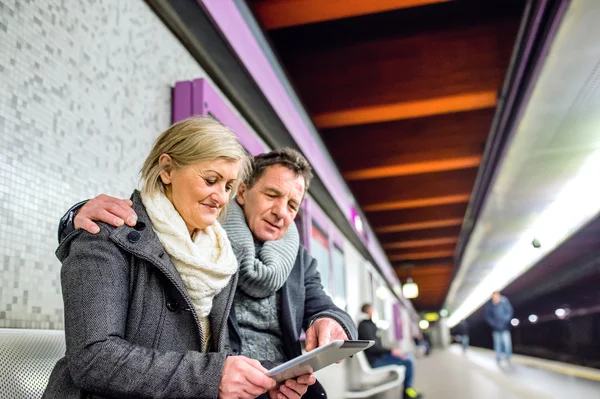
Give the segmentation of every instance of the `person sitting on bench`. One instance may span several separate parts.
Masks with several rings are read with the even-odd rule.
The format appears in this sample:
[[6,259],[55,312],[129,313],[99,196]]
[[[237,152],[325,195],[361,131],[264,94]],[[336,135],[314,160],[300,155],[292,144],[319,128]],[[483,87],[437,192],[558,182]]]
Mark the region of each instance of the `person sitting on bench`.
[[373,368],[376,368],[391,365],[405,366],[404,395],[404,399],[415,399],[422,398],[422,394],[418,393],[412,386],[414,375],[414,364],[412,359],[406,358],[399,349],[389,349],[382,346],[381,341],[378,335],[378,328],[372,320],[373,310],[373,306],[367,303],[362,306],[362,312],[368,315],[368,319],[361,321],[358,327],[358,338],[361,340],[370,340],[375,341],[374,345],[366,350],[365,353],[367,359]]

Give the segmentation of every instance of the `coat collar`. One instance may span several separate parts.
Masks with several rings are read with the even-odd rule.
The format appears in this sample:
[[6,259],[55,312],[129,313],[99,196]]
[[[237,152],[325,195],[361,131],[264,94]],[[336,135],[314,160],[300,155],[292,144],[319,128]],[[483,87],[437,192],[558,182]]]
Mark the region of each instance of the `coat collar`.
[[170,258],[164,249],[157,236],[153,231],[150,219],[142,203],[139,191],[135,190],[131,197],[133,203],[132,207],[137,215],[137,224],[133,227],[124,225],[116,229],[111,233],[110,238],[123,249],[132,254],[151,263],[163,272],[175,285],[179,289],[185,294],[186,299],[189,299],[185,286],[180,276]]

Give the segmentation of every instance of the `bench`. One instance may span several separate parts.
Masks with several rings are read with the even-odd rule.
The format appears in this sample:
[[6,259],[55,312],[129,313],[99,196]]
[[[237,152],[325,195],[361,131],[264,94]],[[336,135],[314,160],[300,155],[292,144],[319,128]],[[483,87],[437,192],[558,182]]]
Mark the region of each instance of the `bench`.
[[57,361],[65,355],[66,348],[65,344],[64,331],[46,330],[12,329],[0,328],[0,377],[0,398],[22,399],[38,398],[42,396],[48,381],[51,372]]
[[347,364],[347,377],[348,385],[344,397],[348,399],[365,398],[381,394],[386,394],[386,396],[397,398],[401,397],[402,387],[404,381],[405,369],[403,366],[388,366],[377,368],[372,368],[368,362],[363,352],[359,352],[353,358],[346,360]]

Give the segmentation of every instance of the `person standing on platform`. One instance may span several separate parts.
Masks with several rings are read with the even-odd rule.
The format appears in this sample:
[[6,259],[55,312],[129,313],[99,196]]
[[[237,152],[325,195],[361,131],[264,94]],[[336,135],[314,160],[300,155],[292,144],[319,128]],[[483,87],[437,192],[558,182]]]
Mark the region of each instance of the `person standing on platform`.
[[513,309],[508,299],[498,291],[493,292],[491,300],[487,306],[485,313],[485,319],[492,329],[494,347],[497,362],[500,363],[502,354],[504,354],[506,361],[510,363],[510,359],[512,352],[512,346],[511,335],[509,330],[511,321],[513,314]]
[[461,338],[461,344],[463,351],[465,354],[467,350],[469,345],[469,326],[468,321],[465,319],[458,325],[457,330],[458,334],[460,334]]
[[412,359],[405,357],[399,349],[389,349],[382,346],[381,340],[378,335],[378,328],[372,320],[373,308],[372,304],[364,304],[360,310],[369,317],[360,322],[358,328],[358,340],[371,340],[376,342],[373,346],[365,350],[365,354],[367,359],[373,368],[383,367],[393,365],[405,366],[404,394],[403,399],[415,399],[422,398],[422,394],[418,393],[412,386],[414,375],[414,364]]

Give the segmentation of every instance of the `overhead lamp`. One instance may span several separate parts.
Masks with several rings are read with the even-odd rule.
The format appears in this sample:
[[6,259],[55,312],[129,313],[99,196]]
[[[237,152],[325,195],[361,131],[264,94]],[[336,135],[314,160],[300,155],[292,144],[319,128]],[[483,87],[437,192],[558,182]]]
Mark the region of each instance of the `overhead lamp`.
[[432,312],[424,314],[424,319],[430,322],[434,322],[438,320],[439,320],[439,314],[434,312]]
[[413,299],[418,297],[419,293],[418,285],[417,284],[413,282],[412,278],[409,277],[406,282],[402,287],[403,296],[408,299]]
[[[448,322],[448,327],[453,327],[471,314],[488,300],[492,292],[500,290],[521,275],[564,241],[600,211],[600,185],[596,184],[598,172],[600,168],[600,150],[596,150],[586,160],[580,168],[578,172],[561,190],[557,195],[555,200],[542,212],[530,229],[523,233],[520,240],[497,262],[492,270],[460,305],[453,313]],[[532,249],[531,237],[535,237],[540,244],[540,248]]]
[[448,311],[446,309],[442,309],[440,312],[440,315],[443,317],[447,317],[448,315]]
[[511,325],[515,327],[519,325],[520,323],[518,319],[517,318],[513,318],[510,323],[511,323]]
[[560,318],[562,318],[566,316],[567,312],[565,309],[561,308],[555,310],[555,315]]
[[430,324],[429,323],[427,320],[420,320],[419,323],[419,327],[423,330],[424,330],[428,329]]
[[529,316],[528,319],[531,323],[536,323],[538,320],[538,316],[534,314],[533,314]]
[[379,286],[376,290],[376,295],[379,299],[384,300],[385,300],[389,297],[389,293],[388,289],[384,286]]

